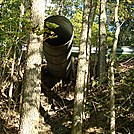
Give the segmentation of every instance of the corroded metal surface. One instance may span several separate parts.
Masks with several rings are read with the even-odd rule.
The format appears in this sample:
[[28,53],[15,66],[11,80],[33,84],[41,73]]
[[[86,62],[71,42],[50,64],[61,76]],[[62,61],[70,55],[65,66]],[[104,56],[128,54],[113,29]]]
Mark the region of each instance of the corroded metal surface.
[[[56,15],[57,16],[52,16],[45,19],[45,28],[48,28],[52,33],[53,31],[55,38],[49,37],[48,33],[44,33],[46,38],[47,37],[48,37],[44,42],[44,52],[47,62],[47,67],[49,72],[53,75],[57,77],[64,77],[69,69],[71,65],[71,57],[72,45],[72,41],[74,33],[73,31],[73,27],[70,21],[66,18],[62,16]],[[57,26],[54,28],[51,27],[52,23],[53,24]],[[50,22],[50,26],[49,24]]]

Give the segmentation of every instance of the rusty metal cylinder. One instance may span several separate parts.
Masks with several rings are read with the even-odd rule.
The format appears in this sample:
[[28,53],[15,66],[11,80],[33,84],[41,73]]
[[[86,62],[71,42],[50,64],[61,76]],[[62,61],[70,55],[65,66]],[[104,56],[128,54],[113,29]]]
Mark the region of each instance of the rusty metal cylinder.
[[[45,20],[45,28],[49,29],[51,31],[49,31],[50,33],[44,33],[45,35],[45,39],[43,47],[46,60],[47,60],[47,66],[48,70],[53,76],[60,77],[65,77],[70,68],[71,64],[71,59],[72,41],[74,33],[73,28],[73,27],[70,21],[66,18],[62,16],[57,15],[55,16],[51,16],[46,19]],[[51,27],[53,23],[55,25],[57,26],[54,28]],[[52,34],[51,36],[48,34],[52,33],[50,32],[54,33],[54,38]],[[49,24],[50,22],[50,26]]]

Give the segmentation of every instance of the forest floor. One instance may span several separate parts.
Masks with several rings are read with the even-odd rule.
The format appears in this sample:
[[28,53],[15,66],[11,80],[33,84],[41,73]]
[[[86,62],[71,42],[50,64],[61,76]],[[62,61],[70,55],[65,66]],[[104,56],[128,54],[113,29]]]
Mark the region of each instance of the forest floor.
[[[74,91],[74,83],[65,84],[61,85],[60,81],[55,87],[50,90],[48,84],[47,87],[42,86],[41,102],[40,113],[39,134],[71,134],[72,118],[73,113]],[[116,99],[115,103],[116,109],[115,107],[116,115],[116,134],[134,134],[134,58],[117,63],[116,67],[115,82],[115,91],[116,89],[115,95]],[[110,97],[110,89],[107,84],[99,85],[97,81],[94,81],[88,91],[85,113],[84,125],[83,126],[84,134],[109,134],[109,122],[110,114],[109,110],[110,102],[109,103]],[[13,100],[9,109],[9,99],[4,96],[0,95],[0,134],[17,134],[19,129],[19,122],[20,116],[18,110],[18,105]]]

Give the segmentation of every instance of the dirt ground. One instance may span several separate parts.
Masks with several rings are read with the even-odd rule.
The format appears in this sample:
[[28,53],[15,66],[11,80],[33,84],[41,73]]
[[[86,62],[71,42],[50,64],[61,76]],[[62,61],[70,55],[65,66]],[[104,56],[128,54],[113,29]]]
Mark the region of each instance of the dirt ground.
[[[55,88],[49,88],[50,85],[43,85],[42,88],[41,100],[40,113],[39,134],[70,134],[71,132],[72,120],[73,112],[74,92],[74,88],[75,84],[74,82],[66,84],[61,84],[63,83],[59,82],[55,85]],[[116,84],[115,88],[116,92],[115,95],[116,99],[115,103],[116,107],[115,112],[116,110],[116,134],[134,134],[134,59],[127,62],[122,61],[122,62],[117,64],[117,68],[115,78]],[[87,100],[85,108],[85,116],[83,128],[85,134],[109,134],[109,122],[110,114],[109,110],[110,90],[107,84],[99,85],[96,80],[96,83],[92,84],[88,91]],[[1,94],[0,95],[0,134],[17,134],[19,129],[19,122],[20,116],[18,110],[18,105],[13,100],[9,109],[8,105],[8,99]]]

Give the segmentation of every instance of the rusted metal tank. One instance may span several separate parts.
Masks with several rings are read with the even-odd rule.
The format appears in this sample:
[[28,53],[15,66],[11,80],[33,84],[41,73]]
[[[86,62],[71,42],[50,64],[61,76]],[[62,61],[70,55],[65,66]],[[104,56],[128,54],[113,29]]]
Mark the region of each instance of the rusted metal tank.
[[[51,32],[49,33],[45,32],[45,39],[43,47],[46,60],[47,60],[47,68],[50,73],[54,76],[59,77],[65,77],[68,72],[70,68],[72,63],[71,64],[71,59],[72,41],[74,33],[73,28],[73,27],[70,21],[66,18],[62,16],[57,15],[55,16],[51,16],[46,19],[45,20],[45,28],[49,29]],[[55,37],[54,38],[49,35],[52,31],[53,32]],[[51,27],[52,24],[56,24],[56,27],[54,28]],[[49,24],[50,22],[50,26]]]

